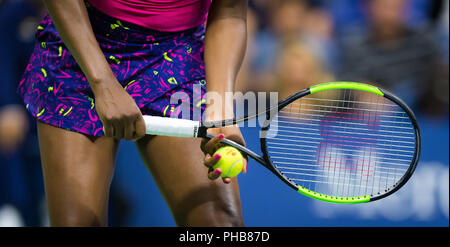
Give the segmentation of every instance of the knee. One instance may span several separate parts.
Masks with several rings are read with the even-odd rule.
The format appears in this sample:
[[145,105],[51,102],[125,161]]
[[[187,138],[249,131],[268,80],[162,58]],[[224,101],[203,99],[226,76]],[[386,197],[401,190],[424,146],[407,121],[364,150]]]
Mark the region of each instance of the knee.
[[51,226],[60,227],[101,227],[106,226],[108,225],[106,220],[102,220],[101,218],[94,215],[78,214],[80,213],[74,212],[70,212],[72,213],[68,213],[57,215],[50,215],[50,222]]
[[175,214],[175,219],[178,226],[199,227],[244,227],[244,221],[242,215],[241,208],[236,206],[226,205],[219,203],[211,203],[186,212]]
[[61,219],[57,220],[52,220],[51,222],[51,226],[54,227],[104,227],[108,225],[106,224],[104,224],[96,220],[90,220],[72,219]]
[[219,224],[216,226],[235,227],[242,227],[244,226],[244,222],[240,208],[232,207],[222,207],[216,210],[215,216],[218,221]]

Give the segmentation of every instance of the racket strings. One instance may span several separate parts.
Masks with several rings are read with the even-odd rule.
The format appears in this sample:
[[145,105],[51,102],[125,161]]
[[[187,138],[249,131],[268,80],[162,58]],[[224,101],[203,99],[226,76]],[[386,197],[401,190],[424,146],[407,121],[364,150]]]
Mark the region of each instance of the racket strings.
[[335,90],[301,98],[281,110],[278,116],[272,120],[266,139],[268,154],[274,165],[282,174],[296,184],[313,191],[331,196],[354,197],[384,193],[395,185],[403,176],[408,169],[415,153],[415,131],[410,119],[401,107],[380,96],[356,90]]

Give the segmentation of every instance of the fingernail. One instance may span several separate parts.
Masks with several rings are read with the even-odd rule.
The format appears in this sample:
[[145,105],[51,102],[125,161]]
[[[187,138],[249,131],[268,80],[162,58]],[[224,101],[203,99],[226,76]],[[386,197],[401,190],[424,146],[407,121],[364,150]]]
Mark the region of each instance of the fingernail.
[[221,140],[224,138],[224,134],[220,134],[218,138]]
[[227,184],[231,183],[231,179],[228,178],[223,181]]
[[217,168],[215,171],[216,175],[220,175],[222,172],[220,168]]
[[247,172],[247,164],[245,164],[244,174],[245,173]]
[[221,156],[220,154],[216,154],[214,157],[214,158],[216,161],[220,160]]

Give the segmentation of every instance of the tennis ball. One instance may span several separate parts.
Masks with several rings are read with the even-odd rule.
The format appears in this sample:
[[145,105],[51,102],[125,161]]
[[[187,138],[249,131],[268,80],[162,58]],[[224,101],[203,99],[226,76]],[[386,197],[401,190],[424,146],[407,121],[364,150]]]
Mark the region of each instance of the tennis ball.
[[218,153],[221,157],[219,161],[213,167],[214,169],[219,168],[222,170],[221,177],[224,178],[232,178],[236,176],[241,172],[244,165],[244,159],[240,151],[233,147],[229,146],[225,146],[220,148],[214,153],[214,157]]

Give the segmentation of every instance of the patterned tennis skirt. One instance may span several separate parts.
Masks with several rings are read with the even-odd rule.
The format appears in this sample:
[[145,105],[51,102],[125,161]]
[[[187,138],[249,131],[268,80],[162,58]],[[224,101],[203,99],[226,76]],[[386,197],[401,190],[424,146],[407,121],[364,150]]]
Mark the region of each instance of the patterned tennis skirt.
[[[203,96],[206,92],[204,62],[203,58],[205,26],[179,32],[161,32],[148,29],[110,17],[88,5],[90,20],[97,40],[116,78],[137,104],[141,111],[145,115],[185,118],[200,118],[205,106]],[[27,109],[38,120],[54,126],[94,136],[103,136],[103,126],[96,112],[94,95],[86,78],[78,65],[60,38],[50,17],[46,15],[38,27],[35,47],[18,88],[18,93],[23,99]]]

